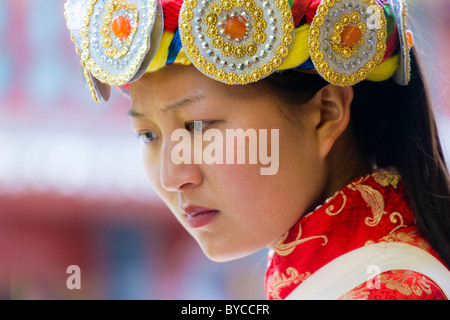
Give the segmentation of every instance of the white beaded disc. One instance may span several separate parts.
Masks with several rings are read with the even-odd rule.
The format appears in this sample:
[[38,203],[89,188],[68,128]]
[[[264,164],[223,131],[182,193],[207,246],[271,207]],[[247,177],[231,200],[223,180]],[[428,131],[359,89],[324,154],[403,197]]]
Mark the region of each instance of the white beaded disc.
[[[369,73],[373,71],[375,67],[381,63],[386,50],[387,24],[382,7],[378,5],[376,0],[324,0],[319,6],[310,28],[309,43],[311,58],[319,74],[326,80],[335,85],[344,86],[353,85],[364,80]],[[361,34],[360,41],[351,47],[347,47],[342,41],[342,36],[347,28],[357,28]]]
[[[287,55],[294,38],[294,28],[292,14],[287,0],[269,1],[241,0],[186,0],[181,8],[179,20],[180,37],[186,54],[194,65],[204,74],[219,81],[230,84],[244,84],[257,81],[273,73],[281,64]],[[234,37],[227,32],[226,25],[231,19],[241,25],[242,36]]]
[[[99,90],[103,83],[112,86],[120,86],[134,81],[142,76],[153,58],[159,45],[163,30],[163,15],[160,0],[68,0],[66,4],[66,17],[68,26],[81,58],[81,63],[88,75],[87,79],[90,88],[95,90],[97,96],[103,96],[100,91],[108,93],[106,89]],[[120,39],[115,36],[112,27],[112,23],[116,17],[124,17],[131,27],[129,36]],[[101,83],[96,83],[95,79]]]

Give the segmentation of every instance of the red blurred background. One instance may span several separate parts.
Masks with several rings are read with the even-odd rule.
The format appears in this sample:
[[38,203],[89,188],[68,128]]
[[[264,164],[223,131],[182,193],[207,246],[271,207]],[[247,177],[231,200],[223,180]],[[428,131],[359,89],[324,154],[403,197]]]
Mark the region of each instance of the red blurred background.
[[[191,237],[180,226],[151,188],[145,176],[140,157],[140,143],[131,130],[127,113],[130,102],[118,92],[113,92],[110,103],[98,105],[93,102],[84,84],[78,57],[70,40],[63,15],[64,0],[0,0],[0,148],[0,298],[11,299],[264,299],[264,277],[267,250],[263,250],[249,257],[228,263],[215,263],[208,260]],[[450,76],[450,0],[423,1],[409,1],[414,21],[415,40],[426,63],[447,160],[450,153]],[[68,290],[66,268],[71,265],[79,265],[81,272],[81,290]]]

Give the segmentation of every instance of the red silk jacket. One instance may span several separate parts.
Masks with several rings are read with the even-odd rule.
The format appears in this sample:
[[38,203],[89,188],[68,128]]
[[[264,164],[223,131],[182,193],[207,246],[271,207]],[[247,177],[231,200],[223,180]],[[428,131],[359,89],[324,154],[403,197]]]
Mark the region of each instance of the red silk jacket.
[[[424,237],[420,235],[414,221],[414,214],[405,197],[405,193],[400,174],[395,171],[373,173],[354,180],[337,193],[325,203],[300,219],[293,228],[281,237],[269,255],[265,286],[267,299],[284,299],[300,284],[317,270],[338,257],[353,250],[369,244],[383,242],[402,242],[421,248],[442,261]],[[344,295],[340,299],[386,300],[446,300],[446,297],[437,284],[422,274],[407,270],[393,270],[379,274],[377,286],[369,286],[365,282]]]

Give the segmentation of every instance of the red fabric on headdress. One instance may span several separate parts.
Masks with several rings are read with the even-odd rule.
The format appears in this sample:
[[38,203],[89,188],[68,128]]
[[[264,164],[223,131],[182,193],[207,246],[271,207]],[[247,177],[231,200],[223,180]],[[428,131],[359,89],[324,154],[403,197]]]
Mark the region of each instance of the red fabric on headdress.
[[294,23],[294,27],[298,27],[302,19],[305,15],[307,11],[310,6],[312,0],[295,0],[293,4],[291,10],[293,15]]
[[311,24],[313,19],[316,14],[317,9],[320,4],[323,1],[321,0],[312,0],[308,9],[305,14],[306,20],[309,24]]
[[161,0],[162,8],[163,6],[164,24],[164,30],[174,32],[177,30],[178,26],[178,21],[180,9],[183,3],[183,0]]
[[395,50],[397,49],[399,40],[398,39],[398,34],[397,27],[395,27],[392,33],[388,39],[386,43],[387,46],[384,57],[382,61],[383,62],[394,54]]
[[[164,30],[171,31],[173,32],[177,30],[178,26],[179,11],[184,1],[182,0],[161,0],[162,5],[163,9],[164,19]],[[311,23],[316,13],[317,8],[322,0],[296,0],[293,5],[292,10],[295,24],[297,27],[304,15],[308,23]]]

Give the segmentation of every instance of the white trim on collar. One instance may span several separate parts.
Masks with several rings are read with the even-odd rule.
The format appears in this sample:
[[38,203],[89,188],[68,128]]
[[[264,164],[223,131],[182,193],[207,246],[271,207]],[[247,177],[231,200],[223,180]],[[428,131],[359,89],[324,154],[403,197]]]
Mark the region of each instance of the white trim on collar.
[[[395,243],[378,243],[365,246],[354,250],[335,259],[318,270],[303,282],[286,297],[286,300],[333,300],[338,299],[348,292],[363,283],[367,282],[382,272],[393,270],[408,270],[417,272],[426,276],[435,282],[441,289],[447,297],[450,297],[450,271],[438,260],[426,251],[414,246],[403,243],[393,242]],[[369,270],[375,270],[378,272],[369,274]]]

